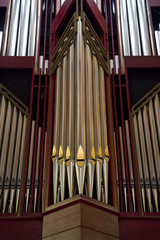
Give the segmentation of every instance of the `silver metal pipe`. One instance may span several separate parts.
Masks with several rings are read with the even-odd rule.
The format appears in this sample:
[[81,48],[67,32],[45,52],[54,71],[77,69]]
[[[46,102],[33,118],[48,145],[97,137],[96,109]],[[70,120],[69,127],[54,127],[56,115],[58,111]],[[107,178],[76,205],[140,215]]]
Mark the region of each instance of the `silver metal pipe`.
[[156,208],[157,213],[159,211],[158,208],[158,194],[156,184],[156,177],[154,165],[153,156],[151,141],[150,131],[149,128],[149,124],[147,112],[147,108],[148,107],[144,106],[143,111],[143,119],[145,131],[145,136],[147,147],[148,161],[149,165],[149,169],[151,181],[151,184],[153,195]]
[[159,142],[160,144],[160,103],[159,96],[157,93],[154,99],[154,104],[155,114],[157,127],[157,131]]
[[117,20],[118,18],[117,24],[119,39],[119,50],[121,65],[121,74],[124,74],[125,72],[125,67],[123,53],[122,45],[123,43],[122,44],[123,39],[122,41],[121,28],[122,28],[121,26],[120,11],[120,1],[118,0],[116,0],[117,12]]
[[112,69],[114,68],[114,64],[113,59],[110,59],[110,74],[112,74]]
[[115,160],[116,173],[117,185],[117,191],[118,203],[118,207],[120,207],[120,203],[119,188],[119,184],[118,169],[118,164],[117,151],[116,136],[114,131],[114,146]]
[[119,66],[120,68],[119,61],[119,56],[117,55],[115,55],[115,73],[118,74]]
[[128,205],[127,196],[127,192],[126,177],[125,167],[124,156],[124,149],[123,144],[122,131],[122,127],[119,127],[119,131],[120,147],[121,157],[122,171],[123,185],[124,195],[125,209],[127,213],[128,209]]
[[30,187],[31,179],[32,165],[33,153],[34,143],[35,127],[35,121],[32,121],[31,132],[30,148],[29,155],[28,171],[27,178],[26,194],[26,212],[28,211],[29,199],[29,195]]
[[32,0],[31,3],[30,18],[29,32],[28,39],[28,54],[26,55],[30,56],[34,56],[35,55],[35,51],[36,35],[37,19],[37,0]]
[[38,132],[38,136],[37,151],[36,166],[35,182],[34,187],[34,212],[36,212],[37,195],[38,188],[39,170],[40,160],[40,156],[41,140],[41,127],[39,127]]
[[128,22],[127,11],[126,0],[122,0],[120,1],[121,15],[121,23],[122,29],[121,27],[123,42],[123,50],[124,56],[128,56],[132,55],[130,53],[129,35],[129,31]]
[[142,160],[141,162],[142,156],[141,158],[140,144],[138,130],[137,118],[136,113],[133,117],[134,128],[135,132],[134,130],[135,134],[135,139],[137,154],[138,167],[140,180],[140,184],[142,197],[142,203],[144,212],[146,212],[145,196],[144,181],[143,175],[142,164]]
[[130,25],[129,30],[130,34],[131,48],[132,56],[137,56],[141,55],[140,44],[139,31],[138,27],[138,23],[137,10],[136,1],[134,0],[127,0],[128,13],[129,27]]
[[67,138],[66,134],[67,134],[67,95],[67,84],[68,86],[67,77],[67,56],[66,54],[63,58],[62,65],[62,91],[62,96],[61,113],[61,117],[60,136],[60,143],[59,154],[60,174],[60,178],[61,196],[61,201],[63,201],[65,196],[65,184],[66,172],[65,157],[65,153],[67,146],[66,142]]
[[142,154],[142,160],[143,166],[144,178],[146,190],[148,201],[148,203],[149,211],[152,212],[151,195],[150,184],[149,170],[148,169],[147,156],[145,142],[144,131],[143,127],[142,114],[140,109],[138,112],[138,123],[140,138],[140,143]]
[[146,2],[146,6],[147,16],[148,21],[149,33],[151,44],[151,46],[152,54],[155,55],[154,42],[152,28],[152,22],[151,17],[150,8],[148,0],[144,1]]
[[17,56],[26,56],[27,48],[28,32],[29,21],[30,5],[30,0],[21,0],[20,15],[19,26],[17,41]]
[[39,56],[39,69],[41,69],[41,74],[43,74],[43,56]]
[[[20,197],[21,179],[22,175],[22,171],[24,156],[25,144],[26,132],[27,118],[24,114],[23,118],[23,122],[22,135],[21,142],[20,153],[20,157],[18,169],[17,187],[16,192],[16,210],[14,211],[18,212],[18,209]],[[12,202],[11,198],[10,201],[11,202]],[[11,197],[13,195],[12,193]]]
[[5,34],[4,42],[2,55],[5,56],[6,55],[6,51],[8,38],[9,24],[10,17],[11,11],[11,4],[12,0],[9,0],[8,5],[8,11],[6,23]]
[[85,178],[86,164],[86,149],[85,128],[85,88],[84,67],[84,40],[82,34],[82,23],[80,17],[77,23],[78,32],[77,33],[76,60],[76,69],[77,73],[76,84],[76,92],[77,92],[75,108],[76,110],[76,126],[75,139],[76,137],[75,153],[77,156],[76,162],[75,164],[78,187],[78,190],[79,194],[83,194],[84,182]]
[[4,123],[7,107],[7,102],[4,96],[2,94],[1,99],[0,114],[0,147],[1,147],[3,136],[3,132],[5,121]]
[[93,198],[92,197],[93,193],[94,173],[94,170],[96,162],[95,154],[94,141],[94,133],[93,114],[93,96],[92,69],[92,60],[91,51],[88,42],[86,44],[86,132],[87,148],[86,153],[88,162],[87,163],[88,183],[88,189],[89,197]]
[[37,6],[37,18],[36,33],[36,37],[35,52],[35,73],[39,72],[38,71],[38,65],[39,53],[39,49],[40,33],[40,29],[41,13],[41,0],[36,0],[38,1]]
[[2,181],[2,184],[4,180],[5,170],[6,163],[7,157],[8,146],[9,138],[10,129],[12,117],[12,107],[10,101],[8,101],[8,105],[7,108],[5,124],[4,128],[4,132],[2,144],[1,150],[0,163],[0,186]]
[[100,96],[99,85],[99,73],[98,62],[96,58],[97,57],[93,55],[93,100],[94,124],[94,135],[95,149],[97,161],[96,168],[97,187],[97,198],[100,202],[101,198],[101,192],[102,174],[102,168],[103,158],[101,136],[101,132],[100,113],[100,99],[99,94]]
[[137,1],[138,10],[139,20],[141,36],[142,44],[143,55],[146,56],[151,55],[151,48],[149,36],[149,32],[147,22],[146,8],[145,4],[145,0],[140,0],[142,1]]
[[74,51],[74,43],[72,43],[69,48],[68,65],[68,99],[69,97],[68,104],[68,112],[67,131],[67,142],[66,161],[67,171],[68,181],[69,193],[69,197],[72,197],[74,192],[74,184],[75,174],[74,169],[75,151],[74,153],[75,147],[75,130],[74,132],[75,124],[74,126],[75,118],[75,110],[74,112],[75,96],[74,86],[75,80],[74,76],[75,74],[75,70]]
[[97,6],[100,12],[102,12],[102,5],[101,0],[97,0]]
[[158,55],[160,56],[160,31],[155,31],[155,38],[157,51]]
[[8,40],[7,55],[10,56],[14,56],[16,52],[17,33],[18,29],[18,22],[20,6],[20,0],[12,0],[12,8],[11,13],[10,26]]
[[156,123],[155,121],[153,105],[152,100],[150,100],[148,109],[149,113],[149,119],[151,131],[153,150],[155,162],[157,177],[159,183],[160,185],[160,150],[158,142],[156,127]]
[[4,213],[6,209],[6,205],[8,197],[9,189],[10,180],[11,176],[12,165],[12,161],[14,148],[15,134],[16,128],[17,114],[17,110],[15,106],[14,105],[13,114],[13,118],[12,118],[13,120],[11,124],[11,133],[10,138],[8,143],[9,145],[8,156],[6,160],[6,169],[4,185],[3,208],[2,212]]
[[100,65],[99,67],[99,80],[100,98],[100,107],[101,125],[101,130],[102,146],[103,160],[104,158],[103,167],[103,173],[104,191],[104,200],[108,205],[108,177],[109,161],[110,157],[109,154],[108,141],[107,124],[106,104],[105,87],[105,82],[104,71],[102,67]]
[[11,185],[12,191],[10,192],[12,192],[10,200],[10,210],[14,209],[13,208],[13,204],[14,196],[16,190],[17,176],[19,159],[20,149],[21,140],[22,126],[22,113],[19,111],[18,121],[17,126],[18,127],[16,137],[15,145],[15,149],[13,163],[13,168],[11,181]]
[[54,120],[54,127],[53,144],[52,158],[53,164],[53,190],[54,204],[56,203],[57,197],[58,178],[58,154],[60,139],[60,112],[61,100],[60,96],[61,90],[61,68],[59,65],[56,72],[56,84],[55,99],[55,103]]
[[49,73],[48,71],[49,67],[49,61],[47,60],[45,60],[44,67],[44,74]]
[[133,211],[136,212],[136,208],[135,193],[135,185],[133,173],[132,157],[131,149],[130,136],[129,127],[128,120],[125,120],[125,130],[126,134],[127,146],[128,159],[129,167],[130,180],[130,184],[132,192],[132,197],[133,207]]

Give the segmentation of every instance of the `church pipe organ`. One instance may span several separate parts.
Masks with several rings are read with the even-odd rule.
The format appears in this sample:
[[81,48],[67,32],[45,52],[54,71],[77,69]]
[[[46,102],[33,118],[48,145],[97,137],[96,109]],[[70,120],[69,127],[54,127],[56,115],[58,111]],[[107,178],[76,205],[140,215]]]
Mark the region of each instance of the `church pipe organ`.
[[[64,0],[36,0],[32,1],[18,0],[4,0],[0,5],[0,18],[2,22],[0,26],[0,63],[5,59],[14,58],[18,63],[13,69],[13,86],[15,82],[23,56],[24,62],[21,72],[26,68],[30,70],[28,99],[24,104],[22,99],[16,96],[16,91],[5,82],[3,69],[12,69],[11,63],[5,63],[0,66],[0,214],[26,215],[43,212],[46,207],[53,205],[79,194],[83,194],[114,207],[124,216],[158,215],[160,208],[160,108],[159,78],[160,32],[160,20],[157,13],[160,5],[154,5],[151,0],[86,0],[82,1]],[[145,72],[148,67],[153,73],[153,77]],[[146,86],[139,85],[146,76]],[[31,60],[32,64],[25,66]],[[138,94],[137,98],[132,95]],[[132,78],[135,73],[136,78]]]

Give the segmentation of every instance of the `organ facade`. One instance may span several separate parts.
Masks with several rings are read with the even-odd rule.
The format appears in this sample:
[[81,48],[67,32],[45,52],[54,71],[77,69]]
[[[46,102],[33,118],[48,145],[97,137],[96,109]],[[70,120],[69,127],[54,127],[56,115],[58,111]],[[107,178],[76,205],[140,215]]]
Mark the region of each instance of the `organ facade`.
[[[0,4],[0,152],[0,224],[2,228],[2,239],[19,239],[25,234],[24,239],[129,239],[151,239],[158,239],[159,235],[160,187],[160,53],[160,1],[142,0],[86,0],[82,1],[68,0],[36,0],[32,1],[20,0],[2,0]],[[7,230],[11,221],[11,232]]]

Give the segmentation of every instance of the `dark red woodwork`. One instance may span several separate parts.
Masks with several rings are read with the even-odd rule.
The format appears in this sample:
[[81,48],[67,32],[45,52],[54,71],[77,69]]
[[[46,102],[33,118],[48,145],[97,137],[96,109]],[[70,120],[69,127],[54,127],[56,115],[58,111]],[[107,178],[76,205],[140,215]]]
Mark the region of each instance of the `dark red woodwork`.
[[0,218],[0,239],[7,240],[41,240],[42,238],[42,226],[43,220],[40,214],[39,216],[31,217],[12,217]]
[[160,68],[160,56],[130,56],[126,56],[125,58],[124,56],[125,64],[125,65],[127,69],[130,68]]
[[35,62],[35,58],[33,57],[20,57],[4,56],[0,56],[0,68],[7,69],[33,69],[34,67]]

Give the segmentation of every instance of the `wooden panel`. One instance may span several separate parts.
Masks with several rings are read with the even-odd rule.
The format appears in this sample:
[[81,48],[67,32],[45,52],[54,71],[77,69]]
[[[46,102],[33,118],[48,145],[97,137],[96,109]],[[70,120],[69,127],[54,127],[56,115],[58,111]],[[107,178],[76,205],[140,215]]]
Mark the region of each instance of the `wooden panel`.
[[119,238],[106,234],[100,232],[87,228],[82,227],[82,231],[81,235],[82,233],[82,238],[80,239],[85,240],[98,240],[96,239],[101,240],[118,240]]
[[160,66],[160,57],[158,56],[128,56],[124,57],[125,60],[125,64],[126,68],[159,68]]
[[67,208],[57,211],[46,216],[44,216],[43,221],[43,238],[44,238],[51,235],[77,227],[81,225],[80,222],[80,204],[76,204],[78,205],[71,206]]
[[35,61],[34,57],[19,57],[15,56],[17,57],[5,56],[0,56],[0,68],[9,68],[7,69],[11,68],[24,69],[30,69],[34,68]]
[[46,238],[43,238],[43,240],[65,240],[63,239],[68,240],[81,240],[81,228],[79,227],[77,228],[71,229],[67,231],[64,231],[64,232],[53,235]]
[[111,235],[117,237],[119,237],[118,221],[118,217],[112,214],[102,210],[83,204],[81,205],[82,211],[82,226],[84,226],[93,229],[97,231]]

